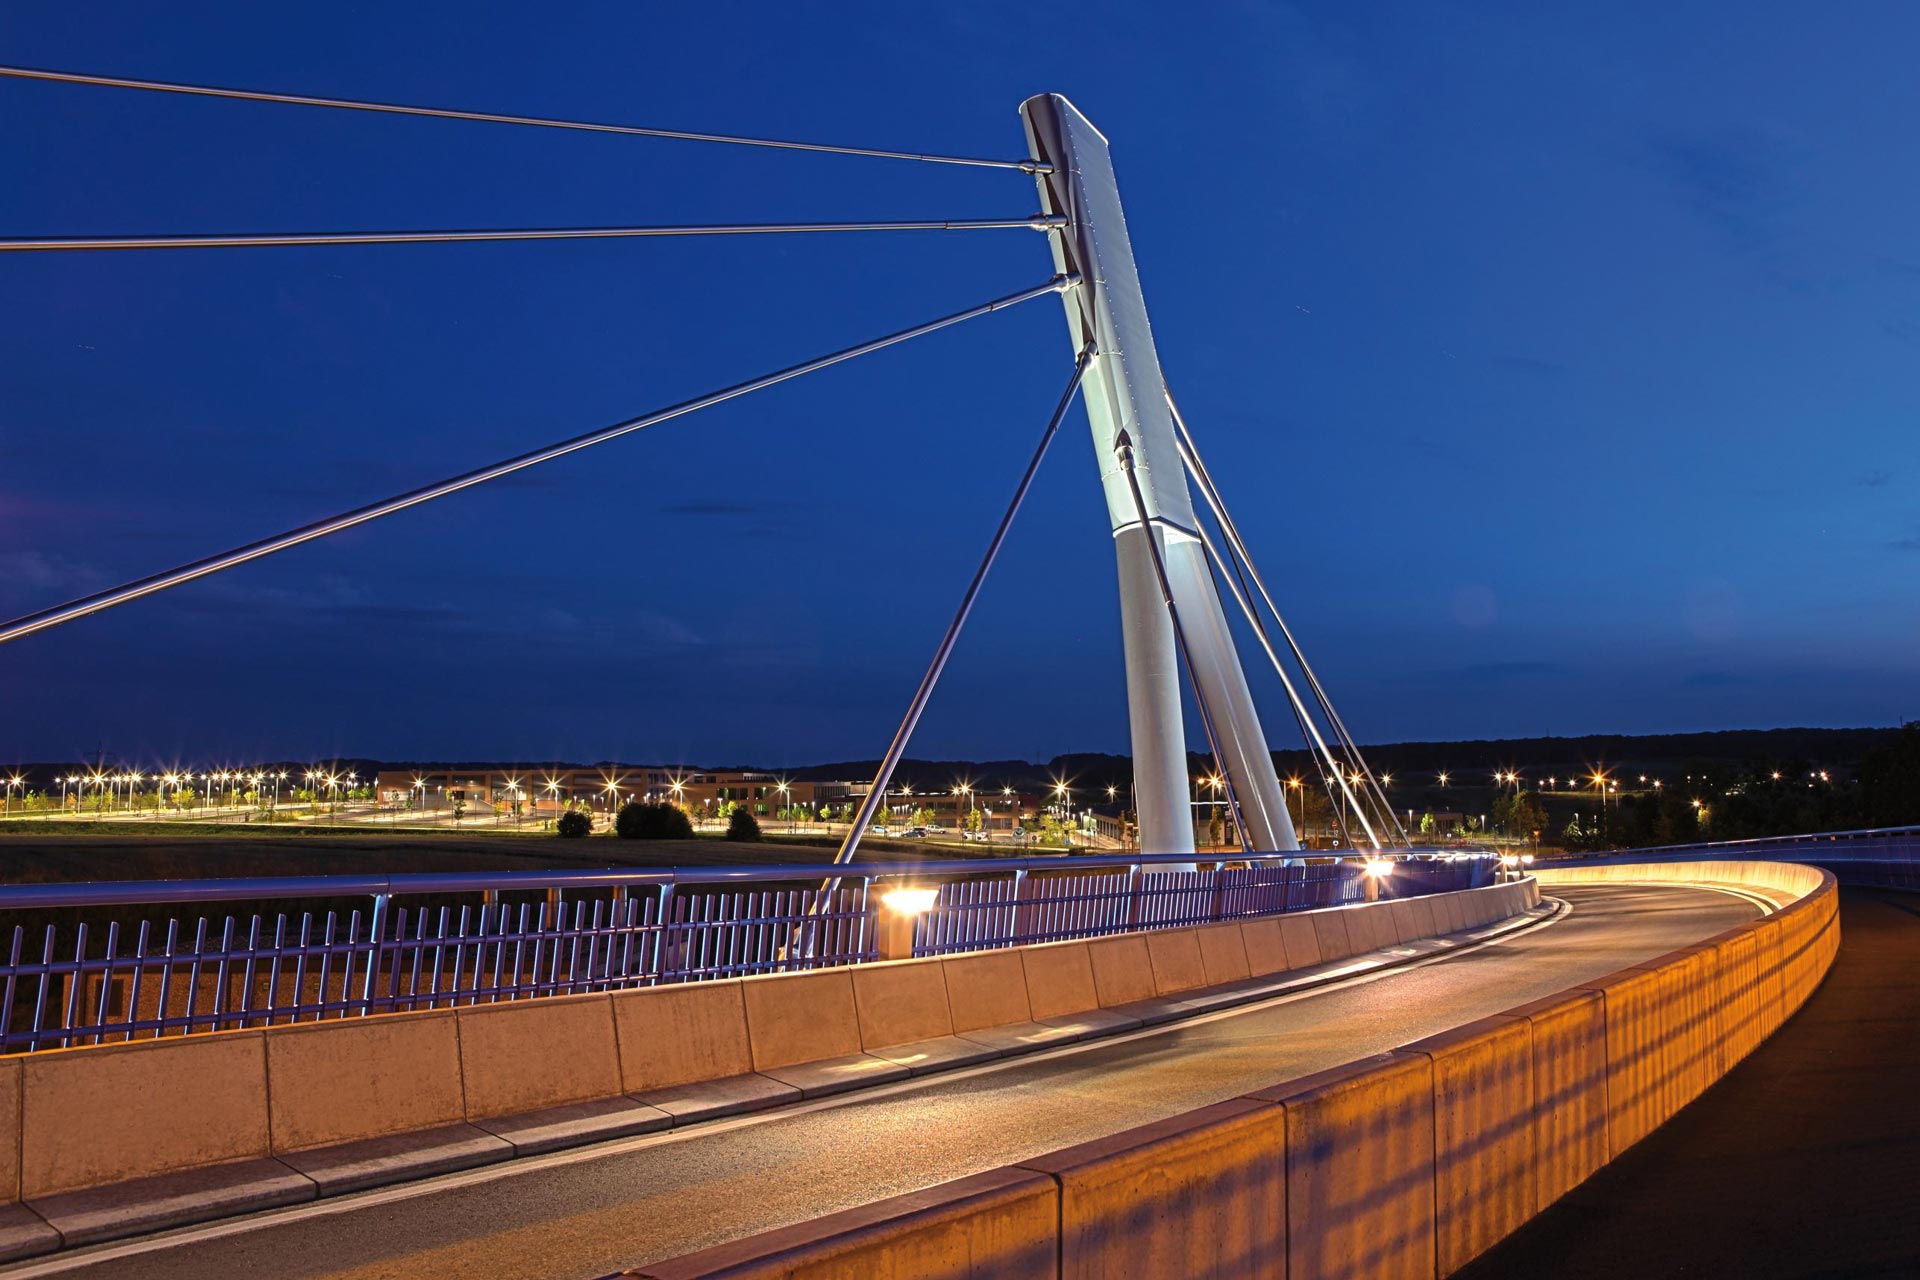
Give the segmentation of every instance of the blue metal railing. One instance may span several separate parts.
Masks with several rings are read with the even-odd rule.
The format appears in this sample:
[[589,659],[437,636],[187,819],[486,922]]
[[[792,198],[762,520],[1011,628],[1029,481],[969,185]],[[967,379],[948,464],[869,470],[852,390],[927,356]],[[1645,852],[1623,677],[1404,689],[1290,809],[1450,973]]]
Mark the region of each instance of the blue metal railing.
[[1742,858],[1802,862],[1832,871],[1842,884],[1920,890],[1920,825],[1817,833],[1637,849],[1604,856],[1609,863]]
[[[1356,901],[1364,895],[1364,871],[1355,854],[1333,852],[1196,860],[1188,855],[1131,855],[633,870],[289,877],[0,886],[0,1053],[715,979],[877,960],[882,891],[897,883],[939,888],[933,906],[915,922],[914,955],[932,955],[1229,920]],[[1454,850],[1399,855],[1385,892],[1402,897],[1488,883],[1495,875],[1491,858]],[[195,910],[214,904],[245,904],[214,919]]]

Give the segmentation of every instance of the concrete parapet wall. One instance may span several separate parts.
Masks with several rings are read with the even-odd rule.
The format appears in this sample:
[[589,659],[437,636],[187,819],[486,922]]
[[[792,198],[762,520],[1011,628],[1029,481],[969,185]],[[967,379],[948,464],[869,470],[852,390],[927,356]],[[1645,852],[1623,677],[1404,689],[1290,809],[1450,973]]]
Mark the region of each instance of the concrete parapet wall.
[[623,1091],[634,1093],[744,1075],[754,1070],[741,980],[728,980],[639,989],[611,996],[617,1038]]
[[[1442,895],[977,953],[571,997],[552,997],[43,1051],[0,1059],[0,1203],[39,1198],[235,1161],[308,1155],[316,1150],[594,1104],[742,1078],[779,1097],[784,1088],[754,1075],[841,1062],[887,1067],[872,1051],[944,1040],[959,1061],[973,1032],[987,1057],[1010,1042],[1041,1044],[1136,1022],[1095,1013],[1106,1008],[1145,1018],[1144,1003],[1177,1001],[1183,993],[1309,968],[1471,921],[1505,919],[1530,904],[1531,883],[1523,882]],[[1753,957],[1780,955],[1790,971],[1763,1003],[1774,1011],[1805,998],[1820,954],[1815,916],[1780,927],[1777,947],[1752,946]],[[915,1201],[912,1238],[935,1252],[968,1235],[926,1225],[958,1213],[946,1201]],[[1175,1127],[1152,1141],[1200,1151],[1216,1140]],[[1170,1214],[1182,1203],[1169,1154],[1159,1184]],[[1177,1248],[1247,1250],[1227,1237],[1207,1234]],[[979,1202],[981,1214],[1014,1213],[999,1189]],[[872,1219],[858,1218],[859,1249],[880,1249]],[[1027,1171],[1023,1188],[1039,1177],[1055,1196],[1062,1177]],[[1099,1157],[1118,1169],[1130,1157],[1124,1144]],[[1279,1133],[1278,1106],[1259,1105]],[[1283,1221],[1284,1201],[1260,1211]]]
[[[267,1076],[261,1090],[271,1115],[274,1153],[290,1152],[455,1123],[465,1118],[457,1015],[451,1010],[400,1014],[276,1028],[260,1033],[266,1040]],[[199,1038],[187,1037],[178,1044],[193,1045]]]
[[22,1196],[29,1200],[66,1191],[267,1154],[269,1150],[267,1071],[264,1032],[252,1031],[39,1052],[21,1059],[19,1164]]
[[[1543,873],[1543,882],[1742,883],[1794,896],[1778,913],[1642,964],[1395,1050],[998,1171],[1009,1178],[1044,1176],[1057,1199],[1055,1276],[1291,1276],[1300,1279],[1445,1276],[1465,1265],[1586,1179],[1718,1079],[1799,1007],[1824,975],[1838,946],[1837,892],[1833,876],[1808,868],[1739,864],[1572,868]],[[1354,945],[1351,908],[1241,926],[1244,951],[1256,975],[1305,937],[1341,957]],[[1537,904],[1540,888],[1530,880],[1431,901],[1436,926],[1473,927]],[[908,1275],[904,1253],[864,1253],[859,1269],[805,1271],[724,1270],[715,1251],[634,1273],[677,1280],[736,1275]],[[871,1220],[898,1221],[904,1233],[920,1211],[914,1196],[868,1205]],[[728,1245],[734,1258],[774,1256],[781,1232]]]
[[457,1011],[458,1037],[466,1119],[482,1119],[616,1096],[623,1090],[611,995],[600,994],[466,1007]]
[[824,1280],[830,1278],[885,1277],[889,1280],[1049,1280],[1058,1275],[1059,1193],[1052,1178],[1016,1170],[1000,1170],[968,1177],[625,1273],[650,1280]]
[[1061,1277],[1269,1275],[1284,1268],[1287,1206],[1285,1110],[1244,1098],[1226,1102],[1021,1162],[1020,1169],[1049,1176],[1058,1185]]

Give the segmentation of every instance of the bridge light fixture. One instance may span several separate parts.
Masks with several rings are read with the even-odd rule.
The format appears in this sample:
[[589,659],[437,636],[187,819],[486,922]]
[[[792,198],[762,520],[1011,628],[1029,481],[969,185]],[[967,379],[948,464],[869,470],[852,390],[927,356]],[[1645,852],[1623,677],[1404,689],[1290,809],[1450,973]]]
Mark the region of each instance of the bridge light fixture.
[[882,896],[882,902],[890,910],[902,915],[921,915],[932,909],[937,900],[939,890],[935,888],[904,886],[886,891]]
[[1391,860],[1382,858],[1373,858],[1367,860],[1364,865],[1365,874],[1376,879],[1383,879],[1391,875],[1393,871],[1393,864]]
[[1519,856],[1511,854],[1507,854],[1500,857],[1500,862],[1503,867],[1512,868],[1519,865],[1520,861]]

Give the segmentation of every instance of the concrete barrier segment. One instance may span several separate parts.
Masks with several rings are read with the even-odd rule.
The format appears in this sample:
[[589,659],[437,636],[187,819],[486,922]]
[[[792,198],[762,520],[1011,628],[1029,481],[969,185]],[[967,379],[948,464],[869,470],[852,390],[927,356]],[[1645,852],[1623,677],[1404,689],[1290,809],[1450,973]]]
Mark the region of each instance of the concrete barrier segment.
[[866,1048],[922,1042],[953,1035],[953,1026],[943,963],[935,958],[850,966],[861,1045]]
[[279,1154],[457,1123],[465,1118],[456,1013],[446,1010],[280,1027],[265,1037],[274,1154]]
[[[110,1045],[40,1051],[20,1059],[20,1193],[28,1201],[60,1193],[270,1154],[265,1041],[260,1031],[240,1031]],[[457,1060],[451,1064],[457,1091]]]
[[1021,1162],[1020,1168],[1050,1175],[1060,1186],[1060,1274],[1063,1280],[1119,1276],[1238,1277],[1284,1273],[1286,1242],[1286,1119],[1282,1107],[1235,1099]]
[[639,1094],[688,1084],[742,1076],[752,1071],[753,1063],[741,979],[652,987],[616,993],[611,997],[624,1093]]
[[845,967],[815,971],[758,976],[741,980],[753,1069],[764,1073],[778,1068],[859,1054],[862,1046],[851,973]]
[[1432,1062],[1424,1054],[1383,1054],[1247,1095],[1253,1100],[1277,1102],[1286,1109],[1287,1146],[1288,1275],[1326,1280],[1426,1280],[1435,1275],[1434,1200],[1435,1179]]
[[890,1280],[1050,1280],[1058,1275],[1059,1192],[1052,1177],[1013,1168],[977,1174],[618,1274],[648,1280],[827,1280],[831,1278],[881,1277]]
[[623,1090],[611,995],[598,994],[462,1007],[457,1013],[461,1069],[466,1119],[475,1120],[615,1097]]

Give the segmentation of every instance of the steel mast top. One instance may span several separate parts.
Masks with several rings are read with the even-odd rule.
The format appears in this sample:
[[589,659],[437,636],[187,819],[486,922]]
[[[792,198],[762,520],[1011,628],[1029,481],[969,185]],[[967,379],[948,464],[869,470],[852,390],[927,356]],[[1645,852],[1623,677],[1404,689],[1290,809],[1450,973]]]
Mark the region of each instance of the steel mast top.
[[1254,848],[1273,852],[1299,847],[1202,547],[1106,138],[1065,97],[1047,93],[1021,104],[1031,155],[1044,166],[1036,176],[1044,215],[1063,215],[1066,225],[1048,233],[1057,271],[1076,275],[1083,285],[1063,297],[1073,350],[1098,352],[1084,379],[1084,395],[1116,545],[1138,821],[1143,851],[1192,852],[1195,848],[1180,690],[1183,664],[1189,670],[1239,817]]

